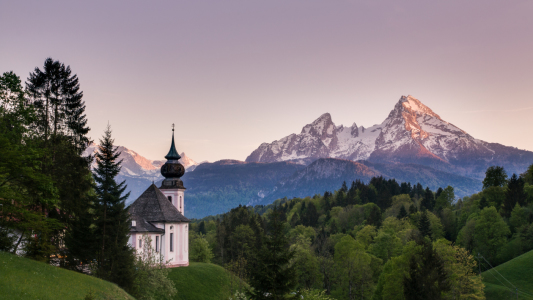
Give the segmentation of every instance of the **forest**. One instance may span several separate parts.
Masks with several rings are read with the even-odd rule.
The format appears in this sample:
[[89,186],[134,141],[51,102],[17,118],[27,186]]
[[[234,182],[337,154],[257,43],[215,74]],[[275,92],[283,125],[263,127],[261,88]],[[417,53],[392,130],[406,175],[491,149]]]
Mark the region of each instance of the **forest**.
[[533,249],[533,212],[530,204],[533,197],[533,164],[523,174],[508,176],[503,167],[494,166],[487,169],[482,192],[457,200],[452,186],[433,191],[418,184],[402,183],[377,177],[372,178],[368,184],[358,181],[342,185],[338,190],[307,198],[279,199],[270,205],[250,207],[239,206],[224,214],[195,220],[191,226],[190,239],[191,260],[217,263],[238,275],[241,280],[250,285],[240,287],[255,299],[262,299],[261,295],[295,295],[299,293],[313,299],[485,299],[481,277],[476,275],[490,266],[498,265]]

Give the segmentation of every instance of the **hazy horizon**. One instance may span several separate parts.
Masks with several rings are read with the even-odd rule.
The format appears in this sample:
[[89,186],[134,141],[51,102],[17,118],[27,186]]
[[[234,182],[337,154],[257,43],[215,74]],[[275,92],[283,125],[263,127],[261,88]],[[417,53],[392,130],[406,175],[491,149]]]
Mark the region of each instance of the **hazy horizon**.
[[262,143],[277,140],[301,129],[328,111],[336,125],[369,127],[382,122],[402,95],[412,95],[448,121],[478,139],[532,151],[530,116],[533,111],[533,41],[531,37],[533,1],[451,1],[443,2],[405,1],[386,1],[332,2],[304,0],[256,2],[211,0],[190,2],[98,1],[74,3],[69,1],[19,1],[0,4],[0,31],[3,41],[0,45],[0,73],[12,70],[24,81],[36,66],[41,68],[46,57],[50,57],[71,66],[73,73],[78,75],[86,104],[91,137],[97,143],[109,121],[117,144],[126,147],[149,159],[160,160],[168,151],[171,135],[171,124],[176,123],[176,148],[196,161],[227,159],[243,160]]

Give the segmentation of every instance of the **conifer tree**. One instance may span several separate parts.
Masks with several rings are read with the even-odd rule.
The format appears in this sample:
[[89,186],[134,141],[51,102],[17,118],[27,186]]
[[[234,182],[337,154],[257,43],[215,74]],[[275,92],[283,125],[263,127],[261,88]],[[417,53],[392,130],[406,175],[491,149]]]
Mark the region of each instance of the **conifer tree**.
[[432,211],[435,205],[435,198],[433,193],[428,186],[424,192],[423,191],[422,197],[423,195],[423,199],[421,202],[421,206],[422,206],[431,211]]
[[286,298],[296,285],[296,276],[294,268],[288,265],[294,255],[294,251],[290,251],[287,238],[284,230],[285,224],[281,222],[279,209],[275,207],[269,217],[269,225],[270,233],[264,237],[262,248],[257,254],[257,259],[251,272],[250,285],[254,290],[248,292],[253,295],[253,299],[288,299]]
[[97,166],[95,170],[94,179],[96,183],[95,189],[97,197],[95,204],[96,226],[96,239],[98,243],[98,266],[97,275],[104,279],[115,283],[128,291],[132,289],[134,280],[134,267],[135,255],[132,248],[128,244],[130,225],[130,218],[125,205],[125,201],[130,194],[123,194],[126,188],[125,181],[121,183],[117,183],[115,179],[120,170],[121,161],[118,161],[119,153],[114,145],[114,141],[111,137],[111,131],[110,126],[108,126],[103,137],[100,141],[99,151],[96,155]]
[[422,244],[422,248],[420,252],[412,256],[410,260],[408,276],[404,280],[404,293],[405,299],[420,300],[432,299],[437,300],[442,299],[442,292],[450,291],[450,286],[444,266],[444,262],[434,249],[430,242],[422,238],[419,242]]
[[[87,136],[89,130],[85,113],[85,104],[77,75],[72,75],[71,67],[47,57],[44,63],[43,69],[36,68],[26,81],[26,93],[29,97],[29,103],[35,110],[36,117],[31,127],[44,153],[41,166],[43,172],[51,177],[55,186],[59,192],[59,202],[54,208],[44,203],[39,204],[40,210],[49,212],[47,217],[57,220],[66,227],[65,242],[67,247],[73,246],[69,243],[80,237],[70,237],[73,233],[74,223],[80,221],[79,217],[87,212],[87,203],[91,201],[89,196],[92,186],[90,167],[92,157],[81,157],[82,153],[91,142]],[[53,240],[58,245],[63,236],[63,230],[56,230]]]
[[397,218],[401,220],[402,219],[406,217],[407,216],[407,212],[403,204],[401,207],[398,215]]
[[512,211],[517,203],[521,206],[525,206],[527,197],[524,191],[524,187],[525,183],[523,179],[515,174],[513,174],[508,183],[508,188],[506,192],[505,197],[503,204],[503,212],[505,217],[510,217]]
[[430,240],[432,235],[430,226],[431,226],[427,213],[427,210],[423,210],[420,217],[418,224],[418,229],[422,237],[428,237]]

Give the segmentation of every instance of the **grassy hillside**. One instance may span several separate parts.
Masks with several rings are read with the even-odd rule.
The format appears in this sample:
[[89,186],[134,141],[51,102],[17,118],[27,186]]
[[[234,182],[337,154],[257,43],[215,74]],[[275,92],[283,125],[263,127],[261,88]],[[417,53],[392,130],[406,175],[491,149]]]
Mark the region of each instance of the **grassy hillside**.
[[[519,289],[519,295],[518,299],[533,299],[533,251],[530,251],[503,264],[496,267],[496,270],[515,286]],[[512,298],[509,289],[504,287],[504,283],[507,287],[511,287],[511,284],[501,277],[494,270],[482,272],[484,285],[486,285],[485,292],[487,300],[517,299],[515,294]]]
[[49,265],[45,263],[35,261],[0,251],[0,298],[5,299],[84,299],[87,294],[92,292],[95,299],[134,299],[123,290],[114,284],[94,277],[63,269]]
[[209,300],[216,300],[227,299],[230,295],[231,285],[236,286],[236,281],[229,280],[232,278],[221,266],[205,263],[193,263],[186,267],[173,268],[168,275],[175,283],[178,292],[173,299],[186,300],[194,300],[198,299]]

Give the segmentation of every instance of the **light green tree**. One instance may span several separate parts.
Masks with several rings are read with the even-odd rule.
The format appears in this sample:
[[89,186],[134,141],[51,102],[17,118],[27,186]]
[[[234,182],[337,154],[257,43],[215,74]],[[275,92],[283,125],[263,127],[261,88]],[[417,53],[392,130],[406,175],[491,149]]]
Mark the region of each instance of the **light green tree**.
[[446,299],[460,299],[483,300],[485,299],[484,292],[484,285],[481,277],[474,273],[477,266],[477,263],[474,258],[466,249],[456,246],[451,245],[451,242],[444,239],[440,239],[434,243],[434,247],[438,254],[444,261],[444,268],[448,276],[448,279],[450,283],[450,291],[446,292],[443,298]]
[[436,200],[435,212],[436,211],[442,210],[442,209],[451,207],[452,204],[455,198],[454,190],[452,186],[447,186],[443,191]]
[[291,260],[290,264],[294,267],[298,279],[298,283],[301,288],[311,289],[317,286],[321,282],[319,264],[318,258],[311,252],[311,243],[310,239],[302,235],[300,235],[296,240],[296,241],[290,248],[291,251],[294,251],[294,256]]
[[507,241],[507,238],[511,233],[508,226],[494,207],[487,207],[481,211],[475,225],[474,240],[474,250],[476,254],[478,252],[491,262],[496,262],[499,251],[504,246]]
[[335,247],[335,253],[334,258],[337,269],[337,277],[340,284],[338,291],[341,297],[352,300],[355,299],[369,299],[371,296],[373,285],[372,279],[371,256],[364,252],[364,246],[356,241],[350,236],[344,236],[341,240]]
[[190,252],[189,257],[191,261],[209,263],[213,257],[213,254],[208,242],[204,236],[193,231],[189,232],[189,244]]

